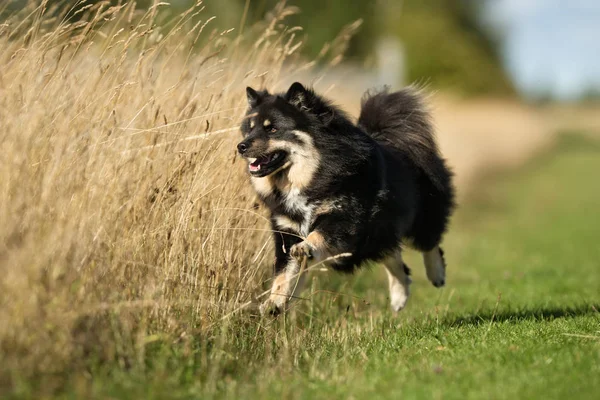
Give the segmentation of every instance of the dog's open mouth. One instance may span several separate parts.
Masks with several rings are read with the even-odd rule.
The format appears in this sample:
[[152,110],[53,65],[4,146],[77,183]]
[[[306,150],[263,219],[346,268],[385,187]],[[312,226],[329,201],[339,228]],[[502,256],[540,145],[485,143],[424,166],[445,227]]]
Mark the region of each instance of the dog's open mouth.
[[283,151],[277,151],[267,155],[261,156],[255,159],[249,159],[250,162],[248,167],[250,172],[253,176],[262,177],[268,175],[272,173],[281,167],[285,162],[287,157],[287,153]]

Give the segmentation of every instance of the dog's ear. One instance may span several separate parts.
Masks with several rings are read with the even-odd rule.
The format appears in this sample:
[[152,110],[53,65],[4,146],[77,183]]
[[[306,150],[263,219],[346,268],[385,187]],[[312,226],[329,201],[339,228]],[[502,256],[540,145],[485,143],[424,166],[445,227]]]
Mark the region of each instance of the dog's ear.
[[246,90],[247,98],[249,106],[252,108],[258,105],[262,100],[262,96],[257,91],[250,87],[247,87]]
[[308,98],[308,91],[300,82],[294,82],[290,87],[287,92],[285,96],[285,100],[296,107],[301,109],[306,106]]
[[337,110],[327,101],[315,94],[314,90],[305,88],[301,83],[295,82],[290,87],[284,97],[287,102],[299,109],[313,115],[319,119],[323,124],[328,125],[334,118]]

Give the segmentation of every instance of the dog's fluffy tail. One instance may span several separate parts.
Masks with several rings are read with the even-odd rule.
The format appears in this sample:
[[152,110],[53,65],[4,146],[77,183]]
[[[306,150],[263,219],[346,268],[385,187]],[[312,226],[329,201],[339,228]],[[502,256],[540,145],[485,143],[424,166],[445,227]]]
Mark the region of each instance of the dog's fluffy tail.
[[454,189],[452,183],[452,174],[438,150],[429,114],[418,91],[410,87],[400,91],[391,93],[387,90],[374,93],[366,93],[362,103],[362,108],[358,124],[381,145],[406,156],[419,172],[417,179],[420,195],[419,206],[412,229],[407,235],[418,250],[430,251],[439,245],[442,235],[446,230],[450,214],[454,206]]
[[429,113],[425,105],[419,90],[413,87],[408,87],[396,92],[389,92],[388,88],[378,91],[367,91],[363,97],[361,111],[358,123],[366,132],[382,145],[391,147],[407,155],[411,160],[429,179],[438,189],[446,192],[450,174],[443,160],[440,156],[435,140],[434,132]]

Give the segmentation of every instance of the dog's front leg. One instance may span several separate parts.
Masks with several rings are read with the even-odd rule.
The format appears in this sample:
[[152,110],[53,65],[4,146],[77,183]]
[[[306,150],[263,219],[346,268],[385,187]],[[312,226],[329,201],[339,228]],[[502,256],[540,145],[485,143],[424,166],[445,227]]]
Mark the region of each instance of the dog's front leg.
[[[325,230],[326,226],[322,224],[323,231],[318,227],[312,230],[305,240],[299,242],[296,237],[289,241],[283,240],[276,236],[275,240],[276,250],[276,272],[269,299],[262,304],[260,308],[262,314],[276,315],[288,308],[290,301],[297,297],[304,285],[306,272],[302,269],[301,265],[311,266],[340,253],[337,249],[343,247],[329,242],[325,237],[341,237],[348,245],[351,241],[345,236],[352,230],[343,231],[347,233],[343,234],[337,231],[333,232]],[[281,249],[286,247],[287,242],[287,253],[283,253]],[[350,228],[342,225],[342,229]]]
[[285,268],[275,275],[269,297],[260,307],[261,314],[277,315],[287,309],[291,301],[300,293],[303,288],[305,280],[305,272],[301,270],[300,263],[294,258],[290,258]]
[[301,273],[301,265],[296,258],[291,256],[291,248],[301,240],[296,234],[281,231],[274,223],[273,228],[274,232],[275,254],[275,270],[273,282],[270,292],[269,297],[260,307],[261,314],[267,314],[276,315],[287,309],[291,300],[302,290],[305,277],[303,272]]
[[301,263],[305,258],[309,260],[311,264],[317,263],[331,256],[331,251],[322,233],[314,229],[305,240],[292,246],[291,249],[291,256]]

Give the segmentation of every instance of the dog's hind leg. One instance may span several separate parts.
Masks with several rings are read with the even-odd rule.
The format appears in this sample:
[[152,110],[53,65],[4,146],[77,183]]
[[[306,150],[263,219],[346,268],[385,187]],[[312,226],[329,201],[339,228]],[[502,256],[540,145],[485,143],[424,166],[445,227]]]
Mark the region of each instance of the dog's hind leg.
[[445,285],[445,279],[446,265],[444,257],[444,252],[439,246],[435,246],[434,248],[428,251],[423,252],[423,256],[426,272],[427,277],[435,287],[441,287]]
[[409,289],[411,281],[410,276],[410,271],[407,265],[403,262],[400,249],[399,249],[382,261],[388,275],[390,296],[391,305],[394,311],[399,311],[404,308],[408,299],[410,290]]

